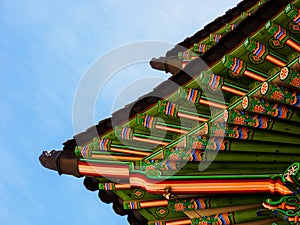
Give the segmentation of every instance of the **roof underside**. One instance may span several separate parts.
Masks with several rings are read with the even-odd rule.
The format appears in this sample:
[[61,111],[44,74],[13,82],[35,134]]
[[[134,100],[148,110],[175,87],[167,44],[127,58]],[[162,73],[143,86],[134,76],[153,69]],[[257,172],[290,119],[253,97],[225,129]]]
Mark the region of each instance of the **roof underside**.
[[[272,201],[264,201],[270,197],[278,202],[296,201],[294,213],[298,215],[300,208],[299,201],[284,184],[285,178],[282,174],[288,168],[297,170],[289,165],[300,160],[299,148],[300,144],[300,91],[299,61],[300,45],[300,21],[295,13],[300,9],[300,1],[282,0],[261,1],[245,0],[208,25],[167,52],[165,60],[176,57],[180,66],[179,71],[144,96],[114,113],[111,118],[104,119],[97,124],[64,143],[63,151],[74,153],[80,157],[78,166],[80,174],[85,176],[85,187],[94,191],[100,188],[99,197],[103,202],[112,203],[116,212],[121,215],[127,214],[130,224],[212,224],[209,220],[220,221],[224,224],[285,224],[282,219],[285,212]],[[269,211],[260,211],[263,201],[266,210],[276,206],[282,218]],[[210,164],[205,170],[199,171],[202,161]],[[152,182],[165,184],[163,189],[156,186],[151,187]],[[198,184],[203,178],[212,191],[204,188],[204,183]],[[212,163],[208,156],[215,157]],[[115,168],[118,175],[112,175]],[[117,126],[112,127],[112,119]],[[131,180],[144,180],[136,183]],[[95,165],[92,170],[88,165]],[[160,98],[154,96],[165,96]]]

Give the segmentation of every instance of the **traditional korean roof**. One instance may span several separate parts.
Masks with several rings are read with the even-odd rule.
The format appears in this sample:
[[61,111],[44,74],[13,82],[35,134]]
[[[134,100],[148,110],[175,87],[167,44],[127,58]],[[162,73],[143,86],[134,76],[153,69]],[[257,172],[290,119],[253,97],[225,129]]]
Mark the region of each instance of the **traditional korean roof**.
[[[128,215],[129,224],[170,225],[185,224],[300,224],[300,154],[299,150],[300,144],[300,74],[300,1],[280,0],[262,1],[244,0],[234,8],[167,52],[166,56],[151,61],[151,67],[173,73],[168,80],[160,84],[155,89],[96,125],[77,135],[73,139],[66,141],[62,152],[44,153],[40,159],[46,167],[77,176],[85,176],[84,185],[91,191],[99,190],[99,198],[106,203],[113,203],[113,207],[119,215]],[[47,158],[47,154],[52,158],[53,162]]]

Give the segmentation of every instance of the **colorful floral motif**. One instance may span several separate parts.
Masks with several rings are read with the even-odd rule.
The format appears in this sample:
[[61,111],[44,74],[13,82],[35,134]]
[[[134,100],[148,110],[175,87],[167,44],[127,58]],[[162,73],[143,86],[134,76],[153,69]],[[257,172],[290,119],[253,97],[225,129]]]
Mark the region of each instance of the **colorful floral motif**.
[[234,217],[233,213],[223,213],[213,216],[206,216],[198,218],[196,218],[192,219],[192,225],[229,225],[234,223]]
[[226,148],[224,139],[221,137],[213,137],[200,135],[196,137],[190,138],[187,139],[187,146],[192,148],[193,149],[199,149],[220,150],[225,150]]
[[[254,97],[249,97],[245,96],[244,98],[242,103],[242,107],[247,111],[266,115],[271,116],[278,118],[285,119],[290,119],[293,113],[294,112],[287,107],[287,106],[276,103],[265,101],[265,100]],[[246,100],[244,100],[244,99],[248,99]]]
[[[223,138],[226,137],[240,139],[250,139],[252,138],[253,130],[243,126],[236,126],[228,124],[216,123],[210,123],[209,126],[210,135],[215,137],[219,137]],[[225,145],[224,146],[226,149]]]
[[279,73],[279,78],[287,84],[289,84],[295,87],[300,88],[300,74],[295,71],[286,67],[284,67],[283,69],[282,67],[280,74]]
[[189,160],[190,155],[192,151],[191,149],[181,148],[166,148],[162,151],[164,151],[164,158],[173,161],[185,160],[185,161]]
[[[243,111],[234,110],[230,110],[229,113],[228,121],[226,122],[231,123],[237,125],[242,125],[247,126],[264,129],[270,129],[272,126],[274,122],[274,120],[268,118],[268,117],[257,114],[253,114]],[[258,107],[254,107],[254,111],[261,111],[263,110],[262,107],[256,106]]]
[[193,198],[191,199],[182,199],[170,200],[169,204],[171,207],[173,212],[178,211],[183,211],[194,210],[205,209],[210,208],[210,199],[208,198]]
[[266,97],[280,102],[285,104],[292,105],[298,107],[300,106],[300,94],[296,92],[290,91],[285,88],[281,86],[275,85],[270,83],[264,82],[261,87],[261,94],[262,94]]
[[147,171],[165,170],[177,170],[181,168],[182,164],[182,163],[177,161],[173,161],[169,159],[161,159],[159,160],[146,160],[142,162],[142,168]]

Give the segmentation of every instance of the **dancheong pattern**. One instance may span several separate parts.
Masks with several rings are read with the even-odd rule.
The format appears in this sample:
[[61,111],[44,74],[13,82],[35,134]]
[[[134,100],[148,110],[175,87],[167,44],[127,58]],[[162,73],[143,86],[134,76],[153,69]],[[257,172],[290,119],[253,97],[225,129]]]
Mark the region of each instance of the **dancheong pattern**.
[[287,14],[293,21],[294,22],[300,25],[300,10],[293,5],[292,4],[288,4],[285,8],[285,10]]
[[300,103],[300,93],[299,93],[295,91],[291,91],[281,86],[276,85],[265,82],[264,82],[261,87],[261,94],[263,94],[265,98],[266,97],[271,99],[282,103],[299,107]]
[[201,135],[196,137],[191,137],[187,139],[187,146],[192,148],[195,149],[200,149],[219,150],[223,150],[226,148],[224,139],[221,137],[205,136]]
[[245,46],[247,50],[251,52],[252,54],[260,59],[264,59],[267,56],[268,52],[268,48],[262,43],[249,38],[247,38],[244,43]]
[[277,24],[272,21],[268,21],[265,26],[267,30],[272,36],[278,40],[283,43],[287,41],[289,39],[289,35],[287,30],[281,26]]
[[194,104],[199,102],[202,93],[201,90],[196,89],[192,88],[190,88],[180,87],[178,91],[179,96]]
[[210,123],[209,126],[209,130],[210,136],[219,137],[226,137],[238,139],[251,139],[253,134],[253,130],[248,128],[248,127],[241,126],[227,125],[219,123]]
[[137,123],[142,125],[147,128],[151,129],[155,128],[156,122],[157,122],[157,118],[153,116],[149,115],[138,114],[137,117]]
[[167,148],[165,149],[164,150],[164,158],[169,160],[172,161],[180,161],[178,160],[185,161],[193,161],[198,162],[202,160],[203,152],[203,151],[199,149],[185,148]]
[[204,83],[203,84],[208,86],[210,90],[214,91],[219,90],[221,90],[221,88],[224,83],[224,78],[218,75],[205,71],[200,74],[200,81]]
[[134,129],[133,129],[129,127],[115,127],[115,132],[118,137],[122,139],[128,140],[132,140]]
[[207,51],[209,47],[208,45],[204,44],[194,44],[194,46],[193,50],[196,52],[203,53]]
[[178,112],[178,105],[174,103],[166,101],[159,101],[158,104],[158,111],[172,117],[176,117]]
[[234,110],[230,110],[228,114],[228,118],[227,123],[231,123],[237,125],[242,125],[247,126],[264,129],[270,129],[272,126],[274,122],[273,120],[265,116],[257,114],[250,113],[243,111]]
[[282,68],[279,76],[281,80],[285,82],[285,83],[295,87],[300,88],[300,74],[295,71],[286,67],[285,67],[283,68]]
[[283,119],[289,119],[293,113],[294,112],[285,105],[280,104],[268,101],[258,98],[245,96],[243,99],[242,103],[242,107],[247,111],[270,116]]
[[209,198],[195,198],[191,199],[183,199],[171,200],[169,205],[171,206],[173,212],[174,211],[181,211],[196,210],[209,208],[210,205]]
[[234,217],[232,213],[222,213],[215,216],[210,216],[198,218],[192,219],[192,225],[229,225],[234,223],[234,221],[233,217]]
[[229,55],[224,55],[223,60],[222,58],[222,63],[223,63],[225,67],[229,69],[229,73],[231,71],[230,75],[234,78],[238,78],[241,77],[246,69],[246,63],[243,61],[237,58],[233,57]]
[[153,68],[169,73],[167,80],[177,85],[169,85],[165,82],[137,100],[114,113],[111,118],[105,119],[65,142],[62,151],[42,153],[40,160],[45,167],[56,170],[61,174],[68,174],[84,178],[84,185],[88,190],[99,191],[98,197],[105,202],[112,202],[115,213],[128,215],[128,222],[133,225],[221,225],[244,224],[300,225],[300,138],[300,11],[300,0],[243,0],[237,7],[231,9],[194,35],[188,38],[159,58],[153,58],[150,63]]

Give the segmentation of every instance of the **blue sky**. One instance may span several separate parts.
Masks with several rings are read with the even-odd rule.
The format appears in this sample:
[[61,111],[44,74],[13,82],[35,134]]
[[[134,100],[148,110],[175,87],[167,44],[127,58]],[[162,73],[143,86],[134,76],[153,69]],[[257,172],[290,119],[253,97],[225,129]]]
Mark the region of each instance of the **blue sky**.
[[[42,150],[61,149],[63,142],[73,136],[72,111],[74,97],[80,81],[88,67],[100,56],[119,46],[137,41],[154,40],[176,43],[193,34],[209,22],[237,4],[236,0],[185,1],[170,0],[143,2],[135,0],[129,1],[114,1],[46,0],[42,1],[32,0],[23,1],[13,0],[1,0],[0,9],[0,67],[1,71],[0,94],[0,116],[1,120],[0,129],[0,225],[58,225],[107,224],[111,225],[127,224],[126,218],[115,215],[110,206],[99,201],[96,193],[88,192],[82,184],[82,180],[67,176],[59,176],[55,172],[44,169],[38,162],[38,157]],[[166,78],[167,74],[151,71],[145,63],[122,71],[122,84],[126,85],[126,76],[128,76],[128,83],[132,83],[132,77],[138,77],[141,70],[143,75]],[[112,106],[110,98],[114,95],[104,93],[101,104],[97,104],[95,110],[97,120],[110,116]],[[119,79],[111,81],[120,84]]]

